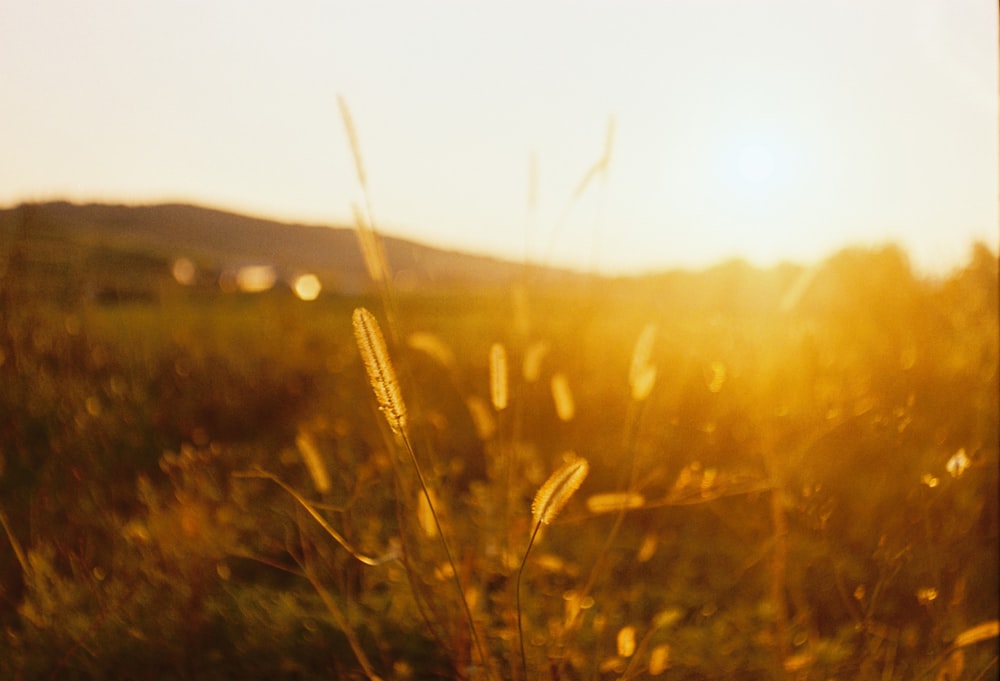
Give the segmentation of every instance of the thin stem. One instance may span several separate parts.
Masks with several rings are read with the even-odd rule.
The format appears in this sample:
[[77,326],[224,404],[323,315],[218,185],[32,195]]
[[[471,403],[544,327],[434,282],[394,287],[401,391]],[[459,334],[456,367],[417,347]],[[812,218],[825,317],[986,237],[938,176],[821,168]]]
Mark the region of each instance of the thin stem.
[[324,530],[353,557],[364,564],[370,566],[378,566],[398,558],[394,551],[390,550],[383,556],[374,558],[365,555],[350,545],[344,537],[340,535],[310,503],[288,485],[272,474],[262,471],[246,471],[233,473],[233,477],[266,479],[275,483],[295,499]]
[[26,555],[18,540],[9,526],[7,518],[2,509],[0,509],[0,523],[3,527],[14,552],[16,558],[22,569],[23,574],[26,578],[31,571]]
[[344,634],[351,648],[366,674],[371,681],[381,681],[381,677],[376,673],[361,645],[354,631],[330,594],[320,582],[318,578],[308,566],[303,556],[302,566],[304,575],[318,594],[337,625]]
[[[380,244],[381,274],[378,282],[380,294],[389,329],[389,333],[394,345],[399,346],[401,340],[396,306],[390,279],[390,271],[382,240],[376,225],[372,201],[355,128],[344,97],[337,96],[342,118],[354,158],[358,181],[363,193],[368,228],[371,234]],[[399,434],[416,472],[422,492],[431,511],[435,526],[445,552],[472,634],[475,645],[486,674],[490,679],[490,668],[475,623],[471,610],[468,604],[450,548],[444,534],[425,479],[406,430],[401,428]],[[405,379],[409,378],[404,364],[403,372]]]
[[417,459],[408,434],[404,430],[401,434],[401,439],[415,469],[422,493],[429,508],[439,537],[452,573],[452,578],[457,589],[472,635],[477,651],[488,679],[490,678],[490,670],[488,661],[476,627],[474,619],[459,576],[459,572],[443,530],[440,520],[420,465]]
[[542,524],[540,519],[535,522],[534,528],[517,573],[515,588],[515,596],[519,643],[523,680],[527,681],[527,669],[521,613],[521,608],[520,591],[523,572],[531,549]]

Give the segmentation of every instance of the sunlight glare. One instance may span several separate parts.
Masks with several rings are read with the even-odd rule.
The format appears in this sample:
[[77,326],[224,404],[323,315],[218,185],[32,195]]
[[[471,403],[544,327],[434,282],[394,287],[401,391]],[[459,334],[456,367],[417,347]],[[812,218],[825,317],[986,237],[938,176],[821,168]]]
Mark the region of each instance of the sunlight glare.
[[307,302],[315,300],[319,295],[322,289],[322,285],[318,278],[313,274],[304,274],[295,278],[292,287],[294,293],[299,299]]
[[789,171],[790,153],[793,142],[778,135],[757,131],[743,134],[723,135],[718,151],[717,163],[722,182],[723,200],[732,201],[754,198],[773,201],[782,197],[777,196]]
[[273,267],[266,265],[254,265],[240,268],[236,274],[236,284],[240,291],[250,293],[263,292],[271,289],[276,281],[276,274]]
[[706,264],[714,259],[739,257],[759,266],[768,266],[783,258],[806,261],[822,252],[827,240],[822,230],[813,229],[822,202],[816,195],[816,159],[829,156],[822,140],[816,138],[813,131],[782,122],[776,113],[772,121],[753,122],[734,117],[716,121],[714,129],[705,131],[699,153],[703,155],[704,163],[687,176],[679,176],[675,169],[670,176],[671,205],[686,222],[700,227],[687,235],[678,234],[677,249],[698,252]]
[[959,478],[970,467],[971,463],[964,448],[960,448],[948,461],[946,465],[946,469],[953,478]]
[[172,275],[177,283],[186,286],[192,285],[195,281],[196,272],[196,267],[192,261],[185,257],[179,257],[174,262],[171,269]]
[[742,179],[751,184],[762,184],[772,179],[775,169],[775,158],[771,149],[761,144],[754,143],[746,145],[740,150],[737,158],[736,169]]

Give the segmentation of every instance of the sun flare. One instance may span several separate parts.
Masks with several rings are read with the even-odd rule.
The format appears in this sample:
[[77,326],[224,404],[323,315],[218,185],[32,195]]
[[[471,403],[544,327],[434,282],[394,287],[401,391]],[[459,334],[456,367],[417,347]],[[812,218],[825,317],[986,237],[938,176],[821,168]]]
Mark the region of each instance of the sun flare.
[[771,148],[763,144],[751,143],[743,147],[738,151],[735,169],[739,178],[749,184],[754,185],[764,184],[771,180],[774,175],[775,167],[775,158]]
[[739,129],[738,123],[732,132],[716,132],[706,150],[705,172],[692,174],[688,179],[689,192],[673,192],[675,209],[686,214],[691,223],[703,226],[691,234],[689,246],[705,252],[704,261],[721,257],[743,257],[759,264],[770,263],[781,257],[805,257],[821,249],[817,233],[804,227],[809,221],[807,203],[810,196],[807,183],[802,178],[801,158],[808,153],[804,147],[810,143],[800,135],[787,131]]
[[[782,152],[780,141],[762,137],[728,141],[720,154],[721,173],[723,182],[722,190],[732,198],[771,195],[777,190],[787,169],[787,154]],[[780,197],[769,196],[776,199]]]

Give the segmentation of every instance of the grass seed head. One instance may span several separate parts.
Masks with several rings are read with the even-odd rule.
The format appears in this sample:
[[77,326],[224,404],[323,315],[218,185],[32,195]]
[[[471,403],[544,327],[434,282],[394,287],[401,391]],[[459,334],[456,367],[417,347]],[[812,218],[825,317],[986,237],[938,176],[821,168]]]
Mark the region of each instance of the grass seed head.
[[296,438],[296,445],[305,462],[317,492],[322,493],[329,491],[331,485],[328,473],[317,445],[309,433],[300,430]]
[[575,492],[579,488],[589,472],[589,463],[585,459],[577,458],[565,464],[551,475],[538,491],[532,503],[532,514],[536,523],[549,524],[561,510]]
[[407,423],[407,412],[402,398],[398,380],[389,357],[384,338],[376,318],[364,307],[354,309],[353,323],[356,340],[372,387],[381,410],[395,434],[400,437],[405,434]]
[[549,350],[549,344],[544,341],[535,341],[529,346],[525,352],[523,362],[523,376],[526,383],[533,383],[538,380],[541,374],[542,363]]
[[630,362],[629,380],[633,401],[640,402],[645,400],[652,390],[656,377],[657,370],[655,365],[651,363],[652,354],[657,332],[656,324],[649,323],[644,328],[637,339]]
[[508,404],[508,380],[507,357],[504,345],[495,342],[490,348],[490,382],[491,396],[493,407],[498,411],[504,410]]
[[670,659],[670,648],[668,644],[662,644],[657,646],[651,651],[648,669],[650,675],[657,676],[663,673],[669,667]]
[[997,638],[1000,634],[1000,621],[994,620],[985,621],[962,632],[956,637],[953,644],[955,648],[959,648],[983,641]]
[[641,494],[634,492],[614,492],[591,495],[586,502],[586,506],[591,513],[598,514],[640,508],[645,505],[645,497]]
[[636,642],[635,638],[636,632],[635,626],[628,625],[620,629],[616,638],[617,648],[618,655],[626,658],[630,657],[635,653],[636,647]]
[[553,375],[551,379],[551,390],[558,418],[564,422],[570,421],[574,418],[575,412],[575,403],[568,379],[565,374],[560,372]]
[[631,383],[631,397],[636,402],[643,402],[651,393],[656,381],[657,373],[657,367],[654,365],[646,365],[636,376]]

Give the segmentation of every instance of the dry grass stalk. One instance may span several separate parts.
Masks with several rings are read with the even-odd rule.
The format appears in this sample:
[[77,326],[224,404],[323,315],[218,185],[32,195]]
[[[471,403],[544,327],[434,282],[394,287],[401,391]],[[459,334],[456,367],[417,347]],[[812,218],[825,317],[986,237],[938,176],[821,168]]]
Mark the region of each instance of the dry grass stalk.
[[551,379],[551,390],[557,415],[560,420],[564,422],[569,422],[574,418],[575,412],[575,404],[567,376],[560,372],[553,375]]
[[657,370],[655,365],[651,364],[652,352],[656,337],[657,329],[656,324],[650,323],[644,327],[635,344],[631,360],[629,374],[629,383],[634,401],[641,402],[647,398],[655,382]]
[[392,548],[382,556],[376,557],[367,556],[356,549],[332,527],[314,506],[291,487],[272,474],[258,470],[233,473],[234,477],[245,478],[258,478],[272,481],[286,492],[321,526],[323,530],[353,557],[363,564],[371,566],[378,566],[399,558],[397,550]]
[[972,627],[960,633],[955,639],[953,645],[958,648],[963,647],[1000,636],[1000,621],[993,619]]
[[637,403],[642,402],[648,398],[651,393],[656,381],[657,373],[657,367],[654,365],[646,365],[642,369],[631,383],[631,398]]
[[372,387],[381,410],[394,433],[401,438],[405,435],[407,424],[407,412],[402,398],[398,380],[394,371],[380,327],[376,319],[367,309],[362,307],[354,310],[352,319],[356,341]]
[[635,381],[637,377],[650,362],[657,332],[657,326],[653,323],[648,323],[640,333],[634,346],[630,364],[630,370],[629,377],[630,383]]
[[0,509],[0,524],[3,528],[11,545],[17,560],[22,569],[22,573],[26,577],[30,574],[31,570],[25,553],[19,541],[13,533],[7,520],[6,514]]
[[475,646],[487,677],[489,677],[489,661],[479,636],[474,619],[462,586],[452,552],[445,537],[432,495],[407,433],[407,415],[397,378],[390,360],[383,335],[376,319],[366,308],[361,307],[354,310],[352,317],[357,344],[380,408],[397,438],[409,456],[415,470],[426,506],[425,520],[434,527],[434,532],[440,540],[446,556],[451,578],[457,588]]
[[369,681],[383,681],[381,677],[376,673],[373,666],[365,653],[360,641],[345,615],[338,606],[328,590],[323,586],[318,577],[307,564],[302,563],[303,573],[314,588],[327,608],[338,627],[344,635]]
[[494,412],[486,401],[478,396],[472,395],[466,399],[466,405],[473,422],[473,425],[480,440],[486,441],[491,439],[496,433],[498,427]]
[[633,492],[622,492],[620,493],[608,493],[596,494],[589,497],[586,502],[586,506],[590,512],[595,514],[608,513],[623,510],[642,508],[645,504],[645,497],[641,494]]
[[432,508],[437,506],[437,500],[433,491],[429,490],[426,495],[422,492],[418,494],[417,505],[418,503],[417,514],[418,522],[426,538],[431,538],[437,536],[438,532],[437,526]]
[[328,473],[315,441],[307,432],[300,431],[296,438],[296,445],[306,465],[312,479],[316,491],[321,494],[329,491],[331,485]]
[[493,406],[497,411],[503,411],[508,406],[508,380],[507,357],[504,346],[499,343],[493,343],[490,349],[490,360],[489,365],[491,398]]
[[528,679],[521,612],[521,603],[520,594],[522,577],[528,556],[542,526],[550,523],[580,486],[589,472],[589,463],[583,458],[574,458],[553,473],[537,492],[532,504],[532,514],[534,521],[534,527],[517,573],[515,584],[515,599],[519,641],[523,679]]
[[367,193],[367,180],[360,151],[360,146],[351,114],[345,99],[342,95],[338,94],[337,99],[338,105],[349,143],[354,160],[356,173],[361,186]]
[[357,204],[352,204],[356,226],[356,233],[365,268],[373,282],[380,283],[387,281],[390,272],[382,240],[372,226],[362,210]]
[[415,349],[429,356],[442,366],[450,369],[455,368],[456,363],[454,354],[450,348],[437,336],[431,333],[418,331],[410,334],[407,338],[406,343],[410,348]]
[[574,200],[581,196],[596,176],[600,174],[606,180],[614,144],[615,128],[615,120],[613,116],[609,117],[604,150],[602,156],[588,171],[577,186],[573,194]]
[[532,504],[532,514],[536,524],[549,524],[565,505],[582,483],[589,471],[589,464],[586,459],[578,458],[565,464],[559,469],[553,473],[537,492]]
[[636,638],[635,640],[636,631],[635,627],[631,625],[627,625],[619,630],[616,639],[616,644],[618,655],[626,658],[630,657],[635,653],[636,647]]
[[657,646],[651,651],[648,668],[649,675],[656,676],[661,674],[669,667],[670,657],[670,646],[667,644],[662,644]]
[[525,352],[523,362],[523,374],[524,380],[528,383],[533,383],[538,380],[541,374],[542,363],[550,348],[548,343],[544,341],[535,341],[529,346]]

